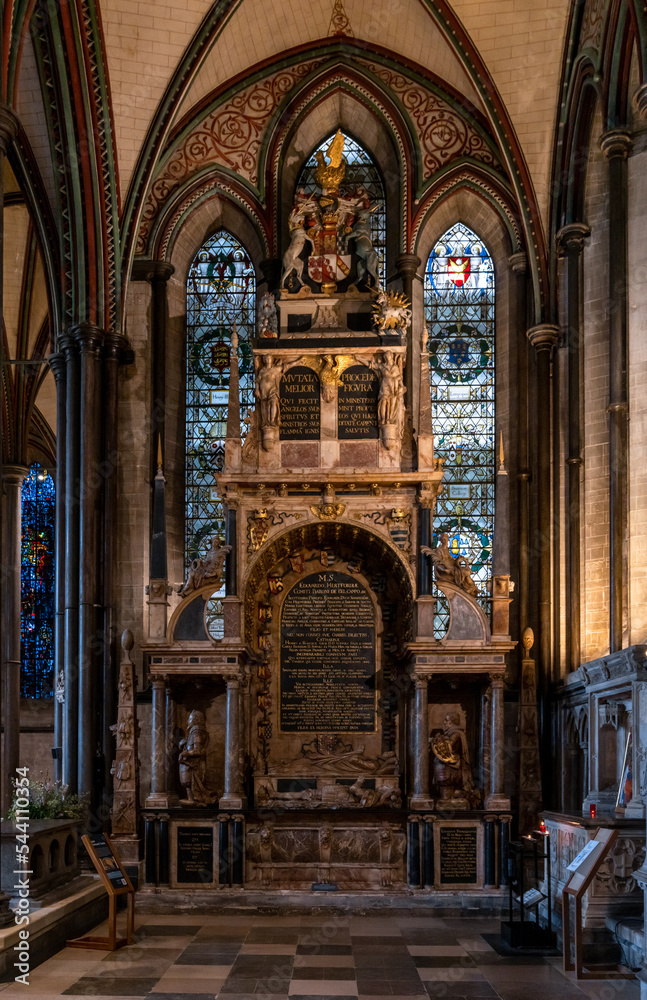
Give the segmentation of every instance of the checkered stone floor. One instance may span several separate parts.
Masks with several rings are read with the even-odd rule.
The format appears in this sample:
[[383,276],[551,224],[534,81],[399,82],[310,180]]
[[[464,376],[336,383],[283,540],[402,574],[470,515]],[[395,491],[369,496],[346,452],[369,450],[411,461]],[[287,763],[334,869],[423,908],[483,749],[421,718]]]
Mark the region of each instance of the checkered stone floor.
[[148,916],[138,922],[137,943],[114,953],[65,949],[31,972],[29,988],[17,983],[0,985],[4,1000],[17,994],[36,1000],[66,997],[132,998],[138,1000],[248,1000],[378,1000],[401,998],[427,1000],[593,1000],[640,1000],[636,982],[577,983],[572,974],[562,974],[560,957],[501,957],[485,938],[499,931],[498,922],[484,919],[447,919],[412,917],[367,917],[330,914],[318,917]]

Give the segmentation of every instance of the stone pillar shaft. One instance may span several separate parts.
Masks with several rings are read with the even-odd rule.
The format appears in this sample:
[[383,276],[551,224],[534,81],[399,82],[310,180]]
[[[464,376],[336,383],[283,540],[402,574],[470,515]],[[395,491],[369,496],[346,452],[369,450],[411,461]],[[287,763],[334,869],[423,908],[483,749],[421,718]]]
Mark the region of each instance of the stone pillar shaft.
[[77,346],[70,334],[60,339],[66,362],[66,419],[65,464],[64,468],[66,505],[65,509],[64,546],[57,550],[58,560],[63,559],[65,568],[64,623],[64,676],[65,698],[63,706],[63,746],[62,781],[73,793],[78,790],[78,678],[79,647],[78,643],[79,587],[79,420],[80,364]]
[[606,132],[599,142],[608,161],[609,216],[609,459],[609,560],[610,652],[616,652],[624,646],[623,638],[628,622],[628,581],[626,545],[627,519],[627,485],[628,475],[627,448],[628,426],[627,361],[628,308],[627,295],[628,261],[627,234],[627,212],[628,190],[626,161],[631,145],[631,135],[620,129]]
[[413,762],[414,766],[413,785],[413,793],[410,799],[410,808],[421,809],[430,809],[432,805],[429,795],[429,759],[428,708],[428,677],[415,675],[415,696],[413,726]]
[[226,677],[227,691],[227,714],[225,760],[225,782],[224,793],[219,802],[220,808],[243,808],[245,804],[243,798],[240,783],[240,768],[239,764],[240,742],[239,711],[239,692],[240,680],[238,675],[230,675]]
[[98,669],[101,633],[98,616],[99,590],[99,546],[101,490],[105,473],[101,468],[101,348],[104,334],[98,328],[85,324],[76,329],[76,338],[80,346],[80,417],[79,536],[79,742],[83,750],[78,759],[78,786],[80,794],[92,794],[94,781],[93,768],[95,751],[99,736],[97,729],[98,706],[103,701]]
[[580,558],[581,538],[581,504],[580,491],[581,469],[580,387],[581,317],[581,257],[585,239],[590,235],[590,230],[581,223],[573,223],[562,228],[558,234],[558,239],[566,253],[567,316],[568,320],[568,453],[567,457],[568,475],[568,515],[566,519],[566,569],[565,578],[567,597],[568,619],[567,637],[568,647],[568,665],[571,671],[577,669],[581,663],[580,606],[581,574]]
[[3,506],[2,515],[2,571],[3,575],[2,638],[3,711],[4,725],[2,805],[2,815],[6,816],[13,797],[11,779],[16,777],[16,769],[20,764],[19,754],[20,732],[21,602],[21,488],[28,471],[26,467],[19,465],[4,465],[2,472]]
[[[65,484],[66,406],[66,363],[64,354],[60,352],[47,359],[54,375],[56,387],[57,417],[56,453],[57,465],[56,479],[55,544],[56,557],[55,566],[54,670],[54,684],[63,671],[63,689],[64,685],[65,642],[65,582],[66,562],[61,556],[65,551],[65,527],[66,507]],[[61,748],[63,737],[63,703],[55,700],[54,746]],[[62,781],[62,758],[54,760],[54,772],[55,780]]]
[[167,804],[166,793],[166,762],[167,750],[166,727],[166,698],[165,694],[166,678],[160,675],[151,675],[152,695],[152,707],[151,722],[152,730],[151,753],[151,793],[146,800],[146,807],[151,808],[163,807]]
[[491,680],[491,722],[490,737],[491,741],[490,752],[490,792],[485,801],[485,808],[490,809],[510,809],[510,804],[504,793],[504,716],[503,693],[503,678],[495,675]]

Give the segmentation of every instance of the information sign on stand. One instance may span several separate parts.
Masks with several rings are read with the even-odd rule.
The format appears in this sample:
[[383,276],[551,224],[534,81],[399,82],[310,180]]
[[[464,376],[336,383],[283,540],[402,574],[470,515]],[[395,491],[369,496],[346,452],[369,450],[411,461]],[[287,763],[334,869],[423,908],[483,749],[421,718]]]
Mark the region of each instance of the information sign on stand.
[[[577,979],[599,980],[612,978],[631,979],[635,978],[633,973],[602,967],[598,969],[583,967],[583,947],[582,898],[598,872],[601,866],[618,839],[619,830],[599,828],[593,837],[567,868],[572,872],[562,892],[563,958],[564,971],[575,971]],[[571,897],[574,901],[574,964],[571,959],[570,901]]]
[[[103,834],[96,834],[91,836],[83,835],[81,839],[108,894],[109,905],[108,936],[90,935],[66,941],[68,947],[87,948],[112,951],[132,943],[134,935],[134,888],[109,837]],[[127,926],[125,938],[117,938],[116,918],[117,896],[127,895]]]

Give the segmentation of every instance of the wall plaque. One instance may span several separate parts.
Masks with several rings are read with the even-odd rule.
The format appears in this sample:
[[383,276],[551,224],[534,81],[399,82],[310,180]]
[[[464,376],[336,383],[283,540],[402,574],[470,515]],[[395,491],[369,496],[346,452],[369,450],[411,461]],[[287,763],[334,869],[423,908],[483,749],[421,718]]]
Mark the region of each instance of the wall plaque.
[[375,373],[363,365],[355,365],[345,370],[341,377],[342,384],[338,390],[338,436],[339,440],[362,439],[378,439],[377,402],[380,383]]
[[280,440],[318,440],[320,436],[320,383],[317,374],[311,369],[304,366],[295,366],[285,373],[280,384]]
[[440,828],[440,884],[473,884],[478,882],[477,833],[477,827],[455,826],[445,826]]
[[371,597],[362,584],[351,575],[338,572],[321,572],[312,574],[297,582],[285,598],[281,612],[280,729],[284,732],[316,732],[361,733],[376,731],[375,610]]
[[194,884],[199,883],[212,884],[214,880],[214,831],[213,827],[184,826],[177,826],[177,883]]

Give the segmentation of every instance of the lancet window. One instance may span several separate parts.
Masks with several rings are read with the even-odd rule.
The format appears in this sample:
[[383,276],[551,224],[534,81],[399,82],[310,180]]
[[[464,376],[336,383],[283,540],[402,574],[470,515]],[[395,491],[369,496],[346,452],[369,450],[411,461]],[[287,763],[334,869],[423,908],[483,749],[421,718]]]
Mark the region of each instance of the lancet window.
[[[190,267],[187,284],[186,465],[185,496],[185,556],[187,569],[193,559],[205,557],[214,536],[224,538],[224,520],[222,503],[214,484],[214,474],[223,468],[229,384],[231,336],[235,326],[238,338],[240,401],[243,435],[246,429],[247,412],[254,408],[254,381],[251,345],[256,323],[256,275],[251,259],[243,245],[229,232],[222,230],[208,239],[196,255]],[[207,621],[211,633],[215,638],[222,634],[222,604],[217,595],[210,603],[207,612]]]
[[21,499],[22,532],[21,543],[21,698],[47,698],[53,696],[54,655],[55,569],[54,545],[55,533],[55,486],[52,476],[38,464],[33,464],[22,486]]
[[[443,235],[430,254],[425,274],[424,296],[428,341],[435,455],[444,459],[444,489],[438,499],[434,519],[434,546],[443,532],[448,532],[452,554],[463,556],[470,565],[484,610],[489,614],[488,598],[492,567],[495,487],[495,284],[493,262],[482,240],[464,224],[456,224]],[[449,611],[443,595],[436,593],[437,607],[435,630],[437,637],[444,635],[449,623]]]
[[[373,246],[378,254],[380,279],[383,284],[385,280],[386,252],[386,202],[383,183],[378,169],[373,159],[365,149],[345,132],[344,137],[344,155],[347,165],[341,188],[343,193],[357,192],[364,188],[373,209],[370,216],[371,233]],[[303,188],[306,194],[316,193],[319,189],[315,179],[315,172],[318,165],[317,154],[325,154],[335,134],[333,132],[313,152],[302,168],[297,184],[297,189]]]

